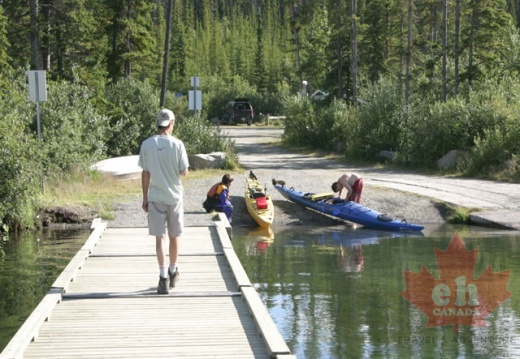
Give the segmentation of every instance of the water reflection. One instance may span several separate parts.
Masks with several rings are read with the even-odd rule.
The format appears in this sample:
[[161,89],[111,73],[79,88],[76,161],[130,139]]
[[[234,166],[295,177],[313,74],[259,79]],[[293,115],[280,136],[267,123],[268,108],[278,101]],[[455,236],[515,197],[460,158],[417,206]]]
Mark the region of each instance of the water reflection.
[[[246,271],[294,354],[300,359],[379,358],[478,358],[519,357],[520,333],[520,263],[520,234],[516,232],[485,229],[479,227],[440,225],[426,228],[423,234],[409,233],[392,233],[360,229],[354,230],[342,226],[337,228],[295,227],[275,231],[275,240],[266,248],[266,255],[248,255],[246,242],[252,240],[247,232],[234,232],[233,243]],[[513,295],[486,317],[487,327],[461,326],[457,334],[452,325],[426,328],[427,316],[400,295],[406,288],[402,271],[420,272],[423,264],[437,279],[439,275],[434,248],[445,250],[456,232],[461,236],[468,251],[479,249],[475,270],[475,279],[491,264],[493,272],[511,270],[508,289]]]
[[342,244],[340,244],[338,252],[337,261],[338,266],[342,271],[347,273],[352,272],[362,272],[364,265],[364,259],[362,251],[362,246],[358,244],[348,247],[344,249]]
[[265,254],[269,246],[274,240],[274,231],[270,228],[264,228],[258,227],[248,232],[247,237],[247,247],[246,254],[251,255]]
[[85,229],[61,229],[59,230],[47,230],[40,232],[27,232],[18,237],[6,237],[0,241],[0,266],[0,352],[5,346],[48,291],[51,287],[54,281],[87,239],[90,231]]

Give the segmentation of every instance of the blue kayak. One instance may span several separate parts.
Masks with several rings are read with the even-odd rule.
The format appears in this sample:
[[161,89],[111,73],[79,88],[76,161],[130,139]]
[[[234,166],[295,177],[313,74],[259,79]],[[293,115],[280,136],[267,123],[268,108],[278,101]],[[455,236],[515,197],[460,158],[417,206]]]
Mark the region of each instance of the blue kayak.
[[328,195],[324,194],[320,195],[298,191],[292,188],[286,188],[283,181],[277,181],[273,179],[273,185],[284,197],[293,202],[297,203],[321,213],[362,225],[365,227],[379,230],[402,231],[422,231],[424,226],[408,223],[404,220],[400,220],[394,219],[385,214],[382,214],[374,210],[352,201],[346,202],[332,199],[332,194]]

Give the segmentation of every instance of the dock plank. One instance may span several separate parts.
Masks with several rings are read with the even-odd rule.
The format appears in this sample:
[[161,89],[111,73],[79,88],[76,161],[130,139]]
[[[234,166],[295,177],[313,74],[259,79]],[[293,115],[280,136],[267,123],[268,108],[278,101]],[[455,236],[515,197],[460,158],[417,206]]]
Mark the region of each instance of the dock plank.
[[154,237],[147,235],[147,228],[117,228],[95,227],[87,242],[55,282],[50,292],[1,354],[0,358],[151,358],[264,358],[276,358],[280,355],[289,358],[290,352],[248,278],[231,245],[229,229],[224,222],[211,227],[187,227],[180,243],[179,266],[181,279],[168,295],[157,295],[158,271]]

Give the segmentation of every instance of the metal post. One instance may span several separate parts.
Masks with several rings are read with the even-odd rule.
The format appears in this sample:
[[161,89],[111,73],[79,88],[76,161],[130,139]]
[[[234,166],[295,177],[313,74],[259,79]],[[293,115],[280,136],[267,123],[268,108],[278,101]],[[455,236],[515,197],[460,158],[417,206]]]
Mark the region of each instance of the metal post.
[[39,87],[38,74],[35,72],[34,71],[36,89],[35,93],[36,99],[37,117],[37,123],[38,139],[41,140],[41,129],[40,114],[40,110],[39,101],[40,103],[39,94]]
[[195,79],[193,82],[193,89],[194,107],[194,114],[196,117],[197,113],[197,82]]
[[[41,131],[40,110],[40,105],[39,86],[38,75],[35,71],[34,76],[35,74],[35,82],[36,88],[35,95],[37,114],[37,123],[38,139],[41,145],[42,138]],[[43,172],[44,171],[40,170],[40,182],[42,194],[44,194],[44,179]]]

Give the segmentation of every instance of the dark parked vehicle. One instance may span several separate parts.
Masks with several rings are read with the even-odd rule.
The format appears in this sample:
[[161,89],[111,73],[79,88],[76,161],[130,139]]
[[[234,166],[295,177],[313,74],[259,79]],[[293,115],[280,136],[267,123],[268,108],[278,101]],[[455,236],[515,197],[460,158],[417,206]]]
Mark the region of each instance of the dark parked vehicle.
[[230,101],[226,106],[221,116],[220,121],[221,124],[228,124],[232,125],[239,124],[245,124],[250,125],[253,123],[254,113],[253,108],[248,98],[238,98],[233,101]]

